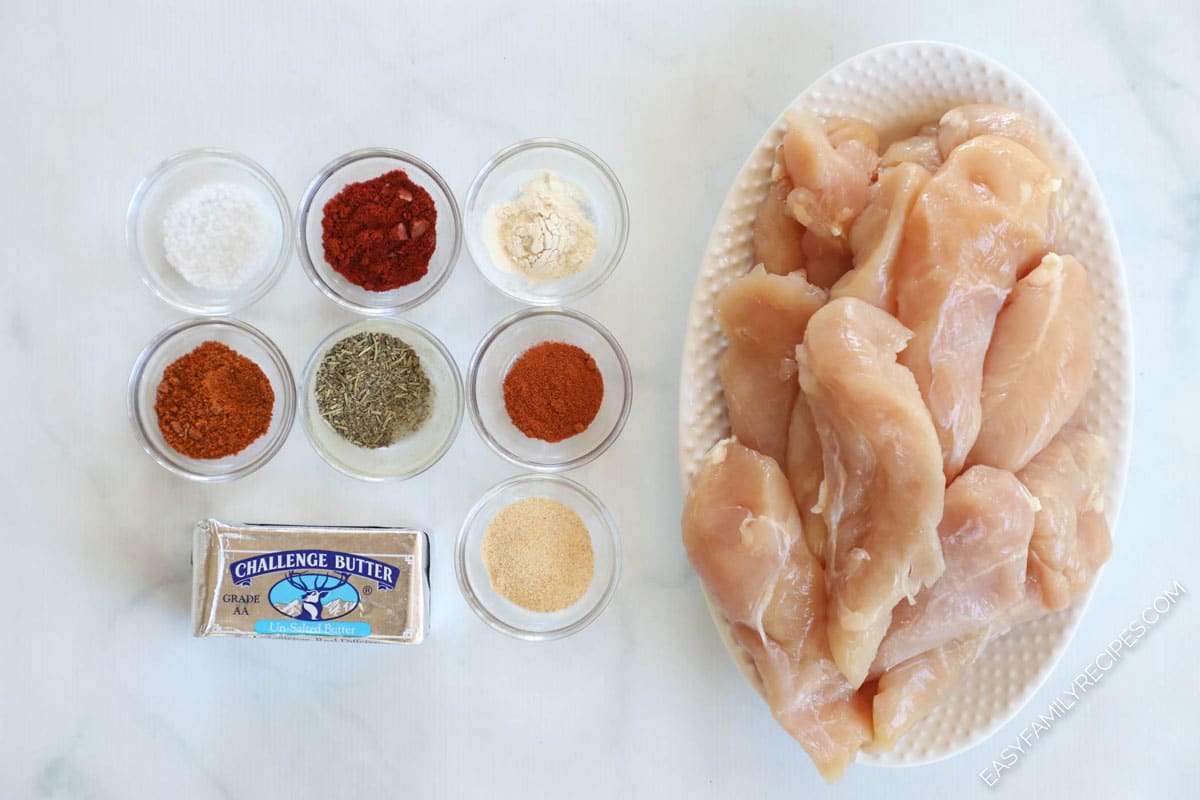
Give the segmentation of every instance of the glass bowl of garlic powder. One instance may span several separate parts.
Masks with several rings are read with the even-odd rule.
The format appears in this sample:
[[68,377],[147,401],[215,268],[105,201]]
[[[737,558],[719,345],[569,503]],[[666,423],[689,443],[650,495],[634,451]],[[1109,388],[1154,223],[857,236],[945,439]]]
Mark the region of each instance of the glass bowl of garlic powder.
[[486,492],[467,515],[456,542],[456,573],[462,594],[478,617],[493,629],[524,640],[545,640],[561,638],[581,631],[602,615],[615,593],[621,573],[621,547],[616,525],[601,501],[584,486],[563,477],[547,475],[523,475],[507,479]]
[[465,207],[466,247],[481,274],[497,289],[523,303],[535,305],[561,305],[586,295],[603,283],[623,256],[628,234],[628,205],[621,185],[612,169],[594,153],[575,143],[560,139],[542,138],[516,143],[495,155],[481,169],[468,190]]

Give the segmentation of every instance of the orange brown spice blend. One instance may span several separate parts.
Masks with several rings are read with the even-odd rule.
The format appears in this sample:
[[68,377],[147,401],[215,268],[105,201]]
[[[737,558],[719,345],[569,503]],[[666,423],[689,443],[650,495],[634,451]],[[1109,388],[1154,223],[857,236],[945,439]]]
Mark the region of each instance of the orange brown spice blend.
[[155,407],[160,431],[169,445],[183,455],[198,459],[217,459],[236,454],[267,432],[272,416],[274,393],[269,380],[257,364],[222,343],[208,340],[168,366],[157,389]]
[[593,357],[578,346],[560,342],[544,342],[526,351],[515,361],[504,379],[503,390],[506,410],[513,424],[527,436],[552,443],[563,440],[586,430],[598,413],[604,394],[603,378]]

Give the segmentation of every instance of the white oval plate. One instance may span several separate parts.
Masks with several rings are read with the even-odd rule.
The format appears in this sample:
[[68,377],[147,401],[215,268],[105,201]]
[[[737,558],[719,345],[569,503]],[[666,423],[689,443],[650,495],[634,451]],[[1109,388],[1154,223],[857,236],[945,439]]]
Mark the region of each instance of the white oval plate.
[[[790,108],[805,108],[822,115],[859,117],[875,124],[887,141],[963,103],[994,102],[1023,110],[1042,132],[1063,168],[1071,224],[1062,250],[1074,254],[1087,268],[1099,300],[1100,322],[1096,378],[1080,413],[1085,427],[1109,439],[1112,448],[1104,507],[1111,527],[1116,521],[1128,464],[1133,404],[1131,327],[1122,265],[1115,232],[1096,179],[1067,127],[1032,86],[1001,65],[969,49],[937,42],[907,42],[883,46],[852,58],[823,75],[793,101]],[[726,343],[711,315],[713,300],[721,289],[752,266],[752,225],[757,205],[767,190],[774,152],[786,128],[782,113],[758,142],[734,182],[714,224],[692,299],[682,359],[679,429],[680,464],[685,493],[696,465],[710,446],[729,432],[717,371],[718,358]],[[1047,678],[1070,641],[1091,593],[1071,608],[1025,625],[991,643],[951,696],[886,754],[860,754],[859,763],[887,766],[910,766],[941,760],[981,742],[1013,717]],[[750,683],[762,694],[761,683],[750,658],[732,639],[727,625],[709,602],[710,612],[727,648]]]

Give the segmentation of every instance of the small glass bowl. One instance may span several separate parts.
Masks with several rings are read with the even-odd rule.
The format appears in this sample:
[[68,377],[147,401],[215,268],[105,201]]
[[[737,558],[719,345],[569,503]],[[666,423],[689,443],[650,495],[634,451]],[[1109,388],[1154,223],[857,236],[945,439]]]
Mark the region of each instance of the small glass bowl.
[[[586,295],[605,281],[622,257],[628,236],[628,206],[622,187],[612,169],[591,151],[570,141],[551,138],[538,138],[514,144],[492,157],[481,169],[468,190],[465,205],[467,247],[472,259],[485,278],[504,294],[531,305],[562,305]],[[532,281],[517,273],[503,269],[494,262],[484,237],[485,218],[489,209],[498,204],[515,199],[526,183],[549,169],[582,189],[587,198],[585,210],[596,226],[597,249],[591,264],[575,275],[560,279]]]
[[[620,543],[615,523],[599,499],[580,484],[560,476],[526,475],[509,479],[495,486],[483,495],[467,515],[458,538],[456,548],[456,572],[461,591],[474,612],[492,628],[518,638],[529,640],[543,640],[561,638],[580,631],[601,615],[613,597],[619,582],[621,563]],[[563,503],[578,514],[588,529],[594,553],[594,570],[592,582],[582,598],[563,611],[545,613],[533,612],[516,605],[498,594],[493,588],[482,557],[482,543],[488,525],[499,511],[513,502],[530,497],[544,497]]]
[[[300,413],[304,429],[315,450],[333,467],[350,476],[369,481],[410,478],[428,469],[441,459],[453,442],[461,426],[464,407],[462,379],[453,357],[443,344],[425,329],[415,324],[390,318],[374,318],[348,324],[333,332],[318,345],[307,362],[301,382]],[[346,337],[375,331],[393,335],[410,345],[418,356],[434,390],[431,416],[418,430],[387,447],[370,449],[357,446],[342,438],[321,416],[315,399],[315,377],[322,360],[332,346]]]
[[[164,330],[149,343],[138,358],[130,376],[128,392],[128,411],[136,433],[144,449],[163,467],[183,477],[202,482],[222,482],[244,477],[267,463],[281,448],[293,424],[296,407],[296,389],[291,370],[280,349],[258,329],[235,319],[186,319]],[[159,428],[155,406],[157,390],[165,368],[207,341],[221,342],[257,364],[269,380],[275,396],[272,418],[267,432],[238,454],[220,459],[194,459],[177,452],[166,442]]]
[[[204,315],[230,314],[260,299],[279,279],[290,257],[292,240],[290,207],[279,185],[263,167],[243,155],[219,149],[197,149],[179,153],[166,159],[139,184],[129,204],[126,221],[127,245],[145,284],[162,300],[186,312]],[[272,242],[268,256],[254,278],[233,289],[219,290],[196,287],[184,279],[167,260],[163,246],[162,218],[173,204],[190,190],[200,185],[217,182],[238,184],[253,191],[263,203],[270,223]]]
[[[369,315],[380,315],[411,309],[431,297],[447,280],[460,252],[462,241],[460,211],[452,192],[442,177],[428,164],[412,155],[395,149],[373,148],[351,152],[326,165],[310,183],[299,205],[296,224],[297,246],[304,269],[315,285],[332,300],[353,311]],[[414,283],[384,292],[369,291],[352,283],[335,271],[325,258],[322,238],[324,206],[349,184],[370,180],[396,169],[403,170],[411,180],[429,192],[437,210],[436,247],[425,276]]]
[[[592,461],[609,448],[618,437],[629,414],[632,395],[632,382],[629,365],[623,351],[611,333],[590,317],[570,309],[528,309],[510,316],[495,326],[478,345],[470,362],[467,380],[469,409],[472,421],[483,439],[499,455],[524,468],[545,472],[569,470]],[[503,383],[514,362],[530,348],[547,341],[573,344],[588,352],[595,360],[604,382],[604,396],[596,417],[585,431],[553,444],[527,436],[512,423],[505,406]]]

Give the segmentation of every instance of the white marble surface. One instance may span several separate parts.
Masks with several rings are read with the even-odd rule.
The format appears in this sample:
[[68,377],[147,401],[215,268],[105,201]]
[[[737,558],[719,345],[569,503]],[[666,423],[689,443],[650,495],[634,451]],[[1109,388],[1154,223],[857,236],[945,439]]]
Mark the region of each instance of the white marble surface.
[[[4,368],[0,495],[6,516],[1,576],[8,613],[0,651],[0,798],[612,797],[835,796],[1190,796],[1200,776],[1195,746],[1198,565],[1195,397],[1200,388],[1200,169],[1191,139],[1200,122],[1200,13],[1194,3],[1126,3],[898,4],[876,13],[868,2],[755,4],[741,9],[694,2],[571,7],[544,16],[520,5],[342,3],[102,4],[0,3],[0,251],[0,361]],[[1126,257],[1135,325],[1138,393],[1133,464],[1113,555],[1081,630],[1044,690],[992,740],[946,763],[906,770],[855,768],[841,784],[826,789],[800,750],[775,725],[722,650],[678,540],[679,497],[674,432],[678,355],[694,269],[727,184],[766,124],[806,83],[837,61],[878,43],[909,38],[939,38],[981,49],[1030,79],[1072,127],[1107,193]],[[604,458],[572,474],[604,497],[624,533],[624,580],[613,606],[591,629],[559,643],[531,644],[504,638],[477,621],[458,594],[450,556],[459,521],[479,493],[514,470],[487,451],[468,424],[443,462],[418,479],[395,485],[361,484],[326,467],[297,428],[273,463],[234,485],[203,487],[169,476],[138,448],[123,403],[130,364],[150,336],[180,316],[146,292],[128,263],[123,240],[124,207],[139,178],[167,153],[212,144],[243,150],[273,171],[294,203],[319,165],[349,149],[380,143],[414,151],[439,168],[461,198],[476,168],[499,147],[536,134],[574,138],[605,156],[626,184],[633,224],[628,253],[611,280],[578,306],[603,320],[626,346],[635,370],[635,406],[623,437]],[[189,527],[207,514],[233,519],[421,525],[433,534],[433,633],[419,649],[191,639],[187,628]],[[1190,593],[990,790],[978,776],[1155,597],[1178,580]],[[318,293],[293,262],[277,288],[242,316],[274,336],[296,369],[323,335],[352,318]],[[462,364],[487,327],[516,307],[487,286],[465,256],[442,293],[409,315],[441,334]]]

